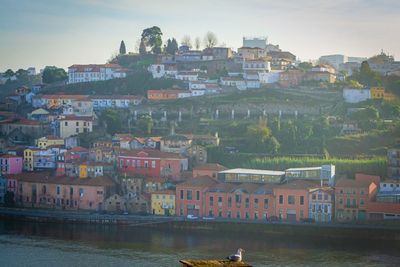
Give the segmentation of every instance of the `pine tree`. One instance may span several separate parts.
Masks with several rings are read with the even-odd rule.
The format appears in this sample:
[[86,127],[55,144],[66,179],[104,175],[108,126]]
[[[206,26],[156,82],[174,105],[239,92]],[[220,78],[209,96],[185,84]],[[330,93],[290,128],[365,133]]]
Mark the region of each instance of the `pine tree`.
[[122,40],[120,44],[120,46],[119,53],[122,54],[126,54],[126,47],[124,41]]

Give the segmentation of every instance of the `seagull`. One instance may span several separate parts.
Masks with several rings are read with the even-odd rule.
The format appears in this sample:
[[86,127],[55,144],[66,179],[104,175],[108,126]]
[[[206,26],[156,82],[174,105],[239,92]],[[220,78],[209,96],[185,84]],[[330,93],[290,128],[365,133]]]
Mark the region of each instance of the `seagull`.
[[240,248],[239,248],[236,253],[231,255],[227,257],[228,260],[237,262],[241,262],[242,260],[242,252],[244,252],[244,250]]

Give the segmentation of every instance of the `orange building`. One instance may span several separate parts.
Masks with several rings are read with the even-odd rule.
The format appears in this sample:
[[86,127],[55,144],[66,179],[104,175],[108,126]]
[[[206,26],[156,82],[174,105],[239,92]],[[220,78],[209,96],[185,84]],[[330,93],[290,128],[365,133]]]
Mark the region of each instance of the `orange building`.
[[174,89],[169,89],[167,90],[148,90],[147,92],[147,96],[148,100],[158,101],[159,100],[172,100],[180,98],[180,94],[184,93],[186,91]]
[[380,176],[374,176],[362,174],[356,174],[355,179],[342,179],[337,182],[335,189],[335,208],[336,220],[340,222],[344,221],[367,220],[367,208],[372,199],[376,196],[377,191],[380,180]]
[[289,183],[277,186],[274,188],[275,202],[275,210],[276,214],[281,220],[294,221],[299,221],[302,219],[309,218],[309,189],[317,187],[318,182],[313,182],[301,180],[294,180]]

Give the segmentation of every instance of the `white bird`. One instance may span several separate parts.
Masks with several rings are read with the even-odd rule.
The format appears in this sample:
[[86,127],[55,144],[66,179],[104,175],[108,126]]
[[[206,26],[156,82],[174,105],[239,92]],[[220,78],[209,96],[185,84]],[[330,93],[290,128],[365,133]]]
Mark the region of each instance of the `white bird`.
[[239,248],[236,253],[231,255],[227,257],[228,260],[237,262],[241,262],[242,260],[242,252],[244,252],[244,250],[240,248]]

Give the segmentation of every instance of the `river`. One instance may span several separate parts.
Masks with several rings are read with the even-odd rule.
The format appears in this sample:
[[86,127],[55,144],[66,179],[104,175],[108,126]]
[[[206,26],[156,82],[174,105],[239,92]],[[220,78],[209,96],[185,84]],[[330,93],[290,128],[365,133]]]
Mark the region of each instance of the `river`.
[[[304,237],[273,235],[249,235],[237,233],[227,234],[215,232],[180,230],[175,231],[127,226],[79,225],[69,225],[42,223],[0,221],[0,266],[103,266],[180,266],[179,259],[218,259],[226,256],[240,247],[246,250],[244,254],[244,260],[254,266],[360,266],[400,266],[400,242],[374,241],[324,238],[304,239]],[[252,227],[247,224],[243,227]]]

